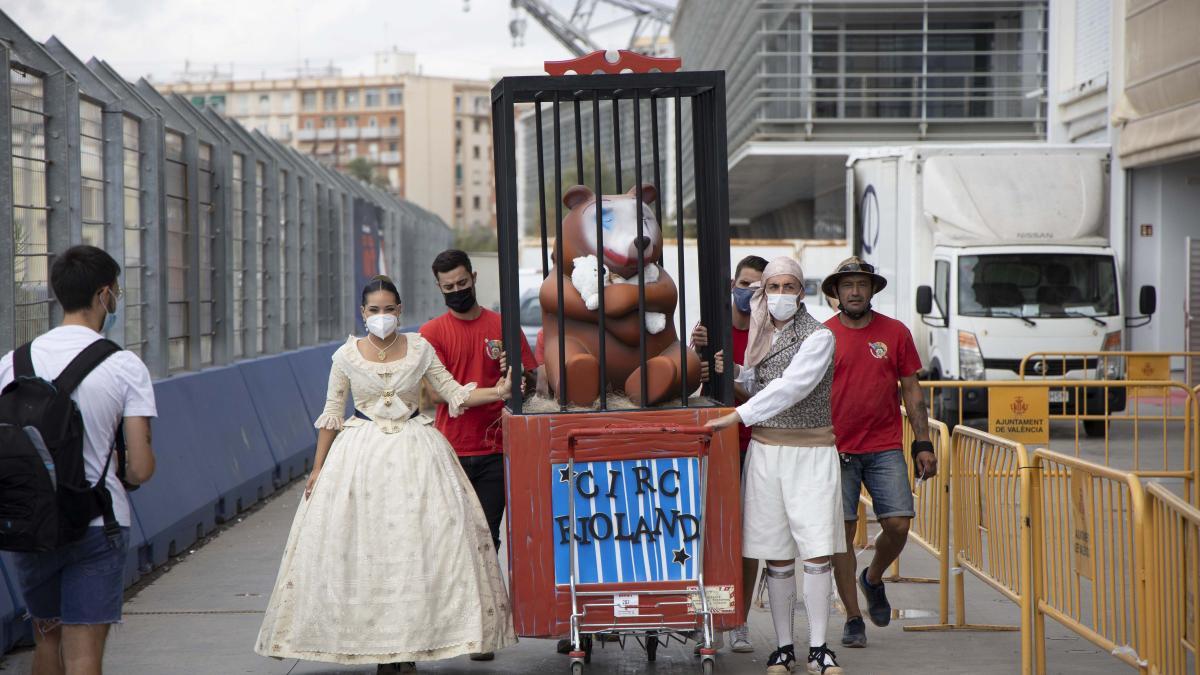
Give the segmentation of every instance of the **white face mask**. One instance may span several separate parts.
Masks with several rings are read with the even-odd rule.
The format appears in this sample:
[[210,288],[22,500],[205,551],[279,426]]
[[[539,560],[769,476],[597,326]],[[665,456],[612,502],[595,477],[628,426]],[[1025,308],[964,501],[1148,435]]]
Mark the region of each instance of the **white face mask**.
[[365,323],[368,331],[372,334],[381,339],[385,339],[394,333],[397,327],[398,321],[398,317],[393,314],[377,314],[366,318]]
[[786,294],[770,294],[766,295],[768,310],[773,318],[780,321],[785,321],[791,319],[796,313],[798,309],[799,295]]

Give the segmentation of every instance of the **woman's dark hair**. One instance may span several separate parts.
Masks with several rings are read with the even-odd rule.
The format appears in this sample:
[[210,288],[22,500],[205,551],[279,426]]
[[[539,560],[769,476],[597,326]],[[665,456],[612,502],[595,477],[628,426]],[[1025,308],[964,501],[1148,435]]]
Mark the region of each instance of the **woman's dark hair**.
[[92,303],[95,293],[103,287],[110,286],[116,282],[121,270],[120,266],[108,253],[96,247],[87,245],[78,245],[70,248],[55,257],[50,272],[50,285],[57,300],[64,312],[72,312],[88,308]]
[[361,306],[365,307],[367,304],[367,296],[375,292],[381,291],[389,291],[395,296],[397,305],[401,304],[401,298],[396,287],[389,277],[382,275],[377,275],[363,287],[361,301]]

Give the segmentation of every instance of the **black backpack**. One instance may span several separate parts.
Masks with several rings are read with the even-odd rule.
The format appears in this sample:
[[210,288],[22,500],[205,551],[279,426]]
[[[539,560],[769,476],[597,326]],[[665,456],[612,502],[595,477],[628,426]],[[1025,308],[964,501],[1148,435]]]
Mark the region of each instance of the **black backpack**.
[[112,456],[111,449],[97,485],[90,485],[86,478],[83,454],[84,428],[79,408],[69,396],[93,369],[121,348],[110,340],[100,339],[79,353],[52,383],[37,376],[33,368],[30,342],[16,350],[13,357],[14,379],[0,394],[0,550],[27,552],[49,551],[81,538],[91,520],[103,515],[105,533],[114,537],[120,530],[113,513],[111,495],[104,481]]

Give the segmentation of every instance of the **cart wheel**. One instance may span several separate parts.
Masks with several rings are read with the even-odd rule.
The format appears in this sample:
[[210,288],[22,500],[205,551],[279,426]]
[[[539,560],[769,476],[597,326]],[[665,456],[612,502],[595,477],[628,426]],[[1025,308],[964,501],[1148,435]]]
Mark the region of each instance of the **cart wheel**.
[[702,659],[702,671],[703,675],[712,675],[714,671],[715,665],[715,660],[710,656]]
[[576,661],[571,664],[571,671],[572,675],[582,675],[583,671],[583,664]]
[[645,646],[647,659],[648,662],[656,662],[657,650],[659,643],[656,631],[649,631],[646,636]]
[[584,652],[585,652],[584,663],[590,663],[593,649],[593,637],[590,635],[581,636],[581,646]]

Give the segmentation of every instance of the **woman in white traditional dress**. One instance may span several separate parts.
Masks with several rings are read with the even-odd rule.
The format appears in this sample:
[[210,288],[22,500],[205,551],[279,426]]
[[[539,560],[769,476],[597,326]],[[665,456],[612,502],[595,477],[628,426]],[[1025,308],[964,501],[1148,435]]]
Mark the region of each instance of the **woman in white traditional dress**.
[[[333,355],[325,408],[315,425],[319,430],[315,463],[295,517],[255,649],[264,656],[353,664],[380,663],[378,672],[407,672],[417,662],[497,650],[516,643],[508,600],[486,520],[476,496],[447,441],[418,410],[418,391],[423,378],[448,404],[452,416],[467,408],[507,399],[512,381],[507,374],[493,389],[455,382],[419,333],[399,333],[400,297],[387,277],[376,277],[362,292],[362,314],[369,333],[364,339],[352,336]],[[353,396],[355,415],[343,421],[347,393]]]

